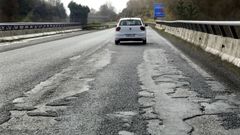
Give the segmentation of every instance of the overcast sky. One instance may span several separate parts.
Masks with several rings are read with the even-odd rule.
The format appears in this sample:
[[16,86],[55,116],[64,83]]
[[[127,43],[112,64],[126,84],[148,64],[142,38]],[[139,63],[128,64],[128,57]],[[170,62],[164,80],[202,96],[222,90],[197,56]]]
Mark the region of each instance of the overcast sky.
[[[107,2],[111,2],[114,7],[115,7],[117,12],[121,12],[122,9],[126,7],[126,3],[130,0],[73,0],[73,1],[78,3],[79,4],[86,5],[97,10],[99,9],[99,7]],[[71,0],[60,0],[64,3],[66,10],[67,8],[67,12],[69,15],[69,11],[67,7],[67,6]]]

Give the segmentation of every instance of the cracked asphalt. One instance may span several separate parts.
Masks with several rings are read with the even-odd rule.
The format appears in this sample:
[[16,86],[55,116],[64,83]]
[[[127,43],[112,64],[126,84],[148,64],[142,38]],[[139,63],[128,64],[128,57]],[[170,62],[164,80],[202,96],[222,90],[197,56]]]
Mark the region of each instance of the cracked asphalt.
[[[239,135],[240,131],[240,101],[238,88],[239,84],[236,80],[237,76],[231,76],[233,70],[225,66],[221,66],[217,71],[213,68],[216,63],[220,65],[218,60],[213,61],[205,60],[210,56],[198,49],[188,46],[187,43],[176,38],[163,33],[154,31],[152,28],[148,28],[148,45],[143,45],[139,43],[127,42],[120,45],[114,45],[114,29],[110,29],[48,42],[42,42],[35,45],[7,51],[0,53],[0,135],[30,135],[34,134],[39,135],[119,135]],[[222,74],[221,70],[229,71]],[[234,72],[239,69],[234,68]]]

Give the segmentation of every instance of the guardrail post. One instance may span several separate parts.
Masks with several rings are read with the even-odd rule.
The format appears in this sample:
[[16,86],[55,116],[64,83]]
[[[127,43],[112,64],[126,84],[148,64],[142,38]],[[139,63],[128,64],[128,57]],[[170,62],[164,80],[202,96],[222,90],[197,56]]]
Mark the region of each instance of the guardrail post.
[[233,38],[238,39],[238,35],[236,31],[234,26],[229,26],[229,28]]
[[217,35],[214,25],[210,25],[212,33],[215,35]]
[[0,37],[3,37],[3,32],[0,26]]
[[203,32],[204,34],[205,30],[202,24],[199,24],[201,31],[202,32]]
[[206,32],[206,33],[210,33],[208,26],[209,25],[204,25]]
[[199,31],[199,29],[198,24],[194,24],[195,30],[198,31]]
[[221,33],[223,37],[226,37],[227,36],[225,31],[223,27],[224,26],[219,25],[219,28]]

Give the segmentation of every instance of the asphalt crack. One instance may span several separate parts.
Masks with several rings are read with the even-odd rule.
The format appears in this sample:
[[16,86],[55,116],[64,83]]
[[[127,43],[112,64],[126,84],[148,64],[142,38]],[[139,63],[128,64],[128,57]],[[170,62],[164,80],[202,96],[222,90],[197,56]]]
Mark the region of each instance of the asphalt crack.
[[59,116],[58,112],[50,110],[48,110],[44,112],[27,112],[27,115],[33,117],[58,117]]
[[[158,131],[154,131],[156,130],[156,127],[159,131],[161,126],[163,125],[163,121],[160,117],[159,119],[159,114],[155,111],[154,107],[156,104],[155,97],[155,93],[152,91],[145,88],[146,89],[141,90],[138,94],[138,101],[140,104],[139,110],[140,109],[139,113],[143,119],[147,124],[147,129],[149,134],[157,134]],[[144,85],[143,83],[140,84]],[[144,87],[143,85],[142,87]]]
[[46,80],[38,84],[32,89],[24,93],[23,96],[17,98],[13,100],[11,104],[5,107],[0,108],[0,128],[6,128],[6,130],[11,130],[17,127],[23,128],[27,125],[35,131],[38,126],[42,127],[43,123],[48,123],[43,127],[51,126],[51,122],[52,123],[58,122],[62,120],[60,117],[65,109],[66,110],[67,106],[70,106],[86,92],[90,89],[89,83],[95,79],[88,77],[90,76],[94,76],[98,71],[102,69],[110,63],[111,57],[112,52],[105,48],[100,50],[82,62],[82,58],[72,59],[70,65],[58,73],[50,77]]

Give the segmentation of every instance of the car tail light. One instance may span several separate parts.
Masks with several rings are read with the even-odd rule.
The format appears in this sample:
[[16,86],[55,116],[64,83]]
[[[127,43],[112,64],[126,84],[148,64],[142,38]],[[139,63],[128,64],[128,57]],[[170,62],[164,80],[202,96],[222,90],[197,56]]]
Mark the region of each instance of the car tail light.
[[145,31],[145,27],[141,26],[140,29],[143,31]]
[[121,27],[117,27],[116,30],[116,31],[120,31],[121,29]]

